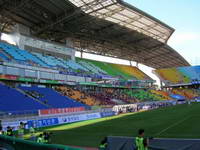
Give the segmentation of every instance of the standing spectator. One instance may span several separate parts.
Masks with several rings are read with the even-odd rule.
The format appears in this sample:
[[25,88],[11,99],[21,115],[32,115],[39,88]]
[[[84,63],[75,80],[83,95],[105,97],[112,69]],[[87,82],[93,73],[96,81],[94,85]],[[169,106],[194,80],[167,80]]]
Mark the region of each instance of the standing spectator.
[[9,136],[13,136],[14,135],[12,127],[8,126],[7,128],[6,135]]
[[0,119],[0,135],[4,133],[3,132],[2,121]]
[[44,143],[44,139],[43,134],[42,135],[41,133],[37,139],[37,143]]
[[99,150],[106,150],[108,144],[107,141],[107,137],[105,137],[101,142],[99,148]]
[[144,138],[144,129],[139,129],[138,133],[138,137],[136,137],[135,142],[136,146],[136,150],[148,150],[148,140]]
[[45,144],[46,143],[50,143],[51,139],[51,134],[53,133],[48,132],[44,132],[43,135]]
[[35,131],[34,127],[31,126],[29,129],[30,135],[30,140],[35,141],[36,141],[36,138]]
[[19,127],[18,132],[18,136],[19,138],[23,138],[24,134],[25,124],[22,122],[21,121]]

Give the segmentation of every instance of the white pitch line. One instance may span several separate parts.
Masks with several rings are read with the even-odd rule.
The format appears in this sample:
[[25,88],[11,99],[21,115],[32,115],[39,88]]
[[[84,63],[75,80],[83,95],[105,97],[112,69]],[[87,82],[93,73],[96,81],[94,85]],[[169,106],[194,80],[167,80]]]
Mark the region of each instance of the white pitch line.
[[192,116],[189,116],[185,118],[177,122],[176,122],[173,124],[162,130],[156,134],[154,135],[157,136],[161,134],[167,130],[177,125],[186,120],[190,118]]

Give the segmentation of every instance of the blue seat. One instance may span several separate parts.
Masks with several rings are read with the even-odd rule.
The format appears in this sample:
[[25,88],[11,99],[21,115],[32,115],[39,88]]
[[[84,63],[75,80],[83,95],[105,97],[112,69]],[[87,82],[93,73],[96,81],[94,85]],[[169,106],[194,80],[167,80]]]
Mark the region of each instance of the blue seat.
[[47,107],[38,102],[31,98],[17,91],[16,89],[0,84],[0,110],[6,112],[18,111],[33,110],[43,109],[47,109]]
[[6,62],[10,60],[7,56],[2,53],[0,53],[0,57],[3,61],[7,61]]
[[54,108],[61,108],[78,107],[83,107],[87,105],[81,103],[77,101],[72,99],[65,96],[63,96],[59,93],[50,88],[34,86],[30,87],[24,87],[20,86],[21,89],[27,91],[34,91],[44,96],[40,98],[38,98],[42,101],[43,101],[47,100],[47,104],[53,107]]

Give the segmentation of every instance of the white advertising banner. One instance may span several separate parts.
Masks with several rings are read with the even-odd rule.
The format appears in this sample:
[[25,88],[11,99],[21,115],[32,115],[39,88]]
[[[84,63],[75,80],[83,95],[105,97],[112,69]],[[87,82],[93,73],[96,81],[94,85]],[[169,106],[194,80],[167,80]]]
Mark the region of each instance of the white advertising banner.
[[81,121],[85,120],[89,120],[94,119],[101,118],[101,116],[99,112],[97,113],[83,114],[76,115],[66,116],[60,117],[58,118],[59,124],[69,123]]

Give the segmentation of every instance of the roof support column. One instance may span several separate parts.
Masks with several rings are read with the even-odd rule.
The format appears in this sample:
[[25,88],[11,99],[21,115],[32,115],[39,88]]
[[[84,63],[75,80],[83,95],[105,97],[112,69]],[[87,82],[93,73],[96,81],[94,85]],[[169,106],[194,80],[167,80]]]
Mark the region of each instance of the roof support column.
[[130,66],[132,66],[132,63],[130,59],[129,63],[130,61]]
[[163,89],[163,83],[161,79],[160,82],[161,89]]
[[139,67],[139,63],[137,61],[136,63],[136,67],[138,68]]
[[71,59],[74,60],[75,60],[75,54],[74,43],[72,39],[70,38],[66,38],[66,47],[70,48],[71,54]]
[[81,48],[81,52],[79,53],[81,53],[80,57],[83,58],[83,50]]

